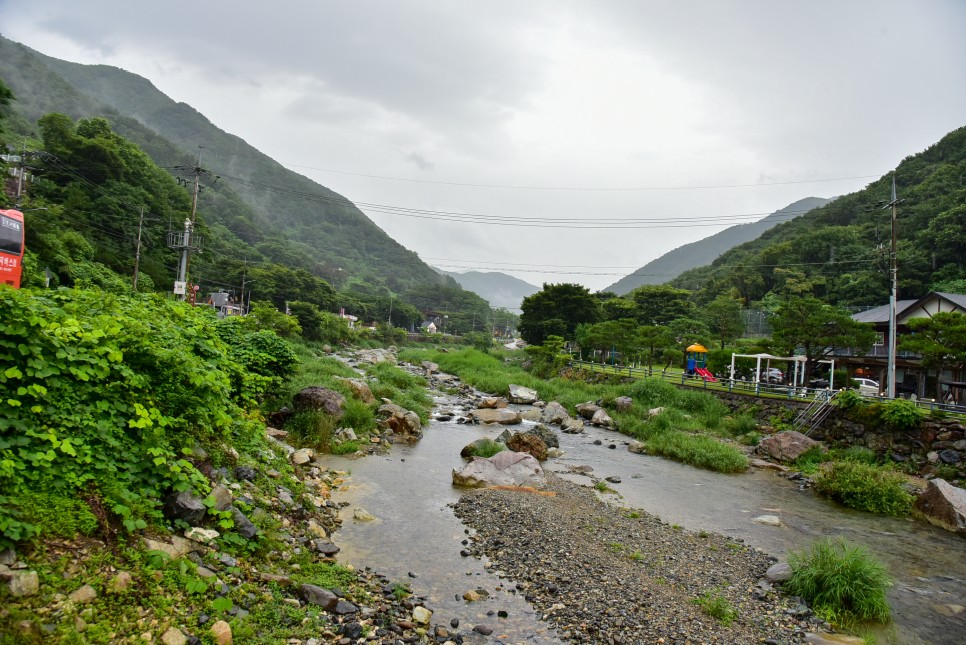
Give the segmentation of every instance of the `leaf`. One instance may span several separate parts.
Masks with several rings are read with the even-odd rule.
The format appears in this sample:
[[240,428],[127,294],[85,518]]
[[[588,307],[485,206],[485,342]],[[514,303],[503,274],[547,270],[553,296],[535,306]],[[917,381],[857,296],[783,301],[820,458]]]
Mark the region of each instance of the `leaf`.
[[4,374],[6,377],[11,379],[22,378],[23,374],[17,367],[11,367],[4,371]]
[[220,597],[212,600],[212,606],[214,610],[221,611],[230,611],[233,607],[233,602],[230,598],[226,597]]

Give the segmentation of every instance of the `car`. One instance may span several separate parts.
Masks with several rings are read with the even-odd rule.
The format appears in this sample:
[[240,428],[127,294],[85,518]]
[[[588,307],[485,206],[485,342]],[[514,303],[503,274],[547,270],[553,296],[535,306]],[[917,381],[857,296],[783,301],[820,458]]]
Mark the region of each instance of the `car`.
[[784,374],[779,368],[765,368],[760,373],[760,378],[761,382],[772,383],[784,383]]
[[853,377],[852,380],[861,394],[868,395],[878,395],[880,392],[880,386],[878,382],[871,379],[860,377]]
[[829,379],[825,378],[813,378],[809,383],[809,387],[818,389],[822,389],[830,387],[830,383]]

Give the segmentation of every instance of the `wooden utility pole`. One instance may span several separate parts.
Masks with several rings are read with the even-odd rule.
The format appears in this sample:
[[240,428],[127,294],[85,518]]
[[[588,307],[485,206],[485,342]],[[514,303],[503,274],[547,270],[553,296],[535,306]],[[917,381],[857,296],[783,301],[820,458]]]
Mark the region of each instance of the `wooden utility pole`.
[[889,335],[888,342],[887,381],[886,396],[890,399],[894,399],[896,394],[896,344],[897,324],[896,320],[897,314],[897,206],[900,200],[897,199],[895,174],[893,172],[891,198],[890,203],[885,207],[891,207],[891,236],[890,267],[891,289],[890,300]]

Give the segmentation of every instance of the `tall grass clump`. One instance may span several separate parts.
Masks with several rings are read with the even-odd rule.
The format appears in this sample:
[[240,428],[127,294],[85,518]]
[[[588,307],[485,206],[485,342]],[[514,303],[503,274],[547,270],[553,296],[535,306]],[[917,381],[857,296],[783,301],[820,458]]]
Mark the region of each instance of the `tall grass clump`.
[[426,387],[426,380],[422,377],[406,371],[394,365],[385,362],[368,365],[364,368],[367,374],[383,383],[387,383],[401,390],[408,390]]
[[852,508],[894,516],[909,515],[915,498],[905,489],[906,478],[899,472],[888,466],[879,467],[856,461],[834,461],[825,463],[821,466],[815,479],[815,486],[818,491],[831,497]]
[[864,547],[852,544],[841,538],[820,540],[802,551],[789,553],[789,564],[793,572],[791,579],[784,584],[785,590],[806,600],[817,614],[829,622],[847,625],[869,620],[887,622],[890,618],[890,610],[886,596],[886,590],[892,583],[883,565],[870,555]]
[[480,457],[489,458],[506,449],[506,445],[488,438],[484,438],[471,445],[468,455],[472,457]]
[[335,418],[321,411],[315,410],[307,410],[296,413],[286,425],[290,435],[290,439],[294,444],[304,447],[310,447],[319,451],[326,451],[330,449],[334,432],[337,424]]
[[649,452],[662,455],[681,462],[709,470],[728,473],[742,472],[748,468],[748,459],[737,447],[722,443],[707,435],[690,434],[674,430],[653,434],[645,443]]

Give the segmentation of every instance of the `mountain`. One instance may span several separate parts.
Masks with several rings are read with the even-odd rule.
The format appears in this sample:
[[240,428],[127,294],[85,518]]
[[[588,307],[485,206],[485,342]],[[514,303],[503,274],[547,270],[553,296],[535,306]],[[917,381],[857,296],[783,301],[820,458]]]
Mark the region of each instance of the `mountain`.
[[685,271],[706,265],[730,249],[743,243],[753,240],[775,225],[799,216],[815,208],[828,203],[832,200],[815,197],[808,197],[795,202],[779,210],[756,222],[733,226],[701,240],[674,249],[647,264],[603,290],[623,295],[642,285],[649,284],[662,284],[675,278]]
[[707,266],[687,271],[671,281],[671,286],[698,291],[713,299],[714,294],[734,288],[746,302],[758,301],[772,294],[809,292],[834,304],[849,306],[876,306],[889,301],[893,209],[889,207],[895,178],[897,203],[895,226],[897,241],[898,290],[900,299],[918,298],[931,291],[961,292],[966,286],[966,126],[952,131],[925,150],[900,161],[895,171],[869,184],[865,189],[840,197],[795,219],[776,225],[755,239],[730,249]]
[[451,277],[462,287],[477,294],[489,302],[490,306],[496,308],[502,308],[513,311],[518,311],[524,298],[540,291],[541,288],[509,275],[498,272],[485,272],[471,271],[463,273],[449,272],[437,269],[441,273]]
[[49,57],[0,36],[0,76],[16,95],[12,107],[16,117],[8,120],[8,132],[30,127],[26,134],[35,133],[38,118],[55,111],[75,119],[104,116],[115,132],[138,145],[159,165],[189,178],[200,154],[200,166],[209,171],[199,203],[199,216],[208,224],[219,224],[250,246],[248,262],[269,261],[305,269],[337,285],[353,280],[380,285],[399,293],[419,284],[440,283],[441,277],[413,252],[398,244],[346,198],[297,173],[288,170],[235,135],[224,132],[187,104],[174,102],[144,78],[121,69],[100,65],[82,65]]

